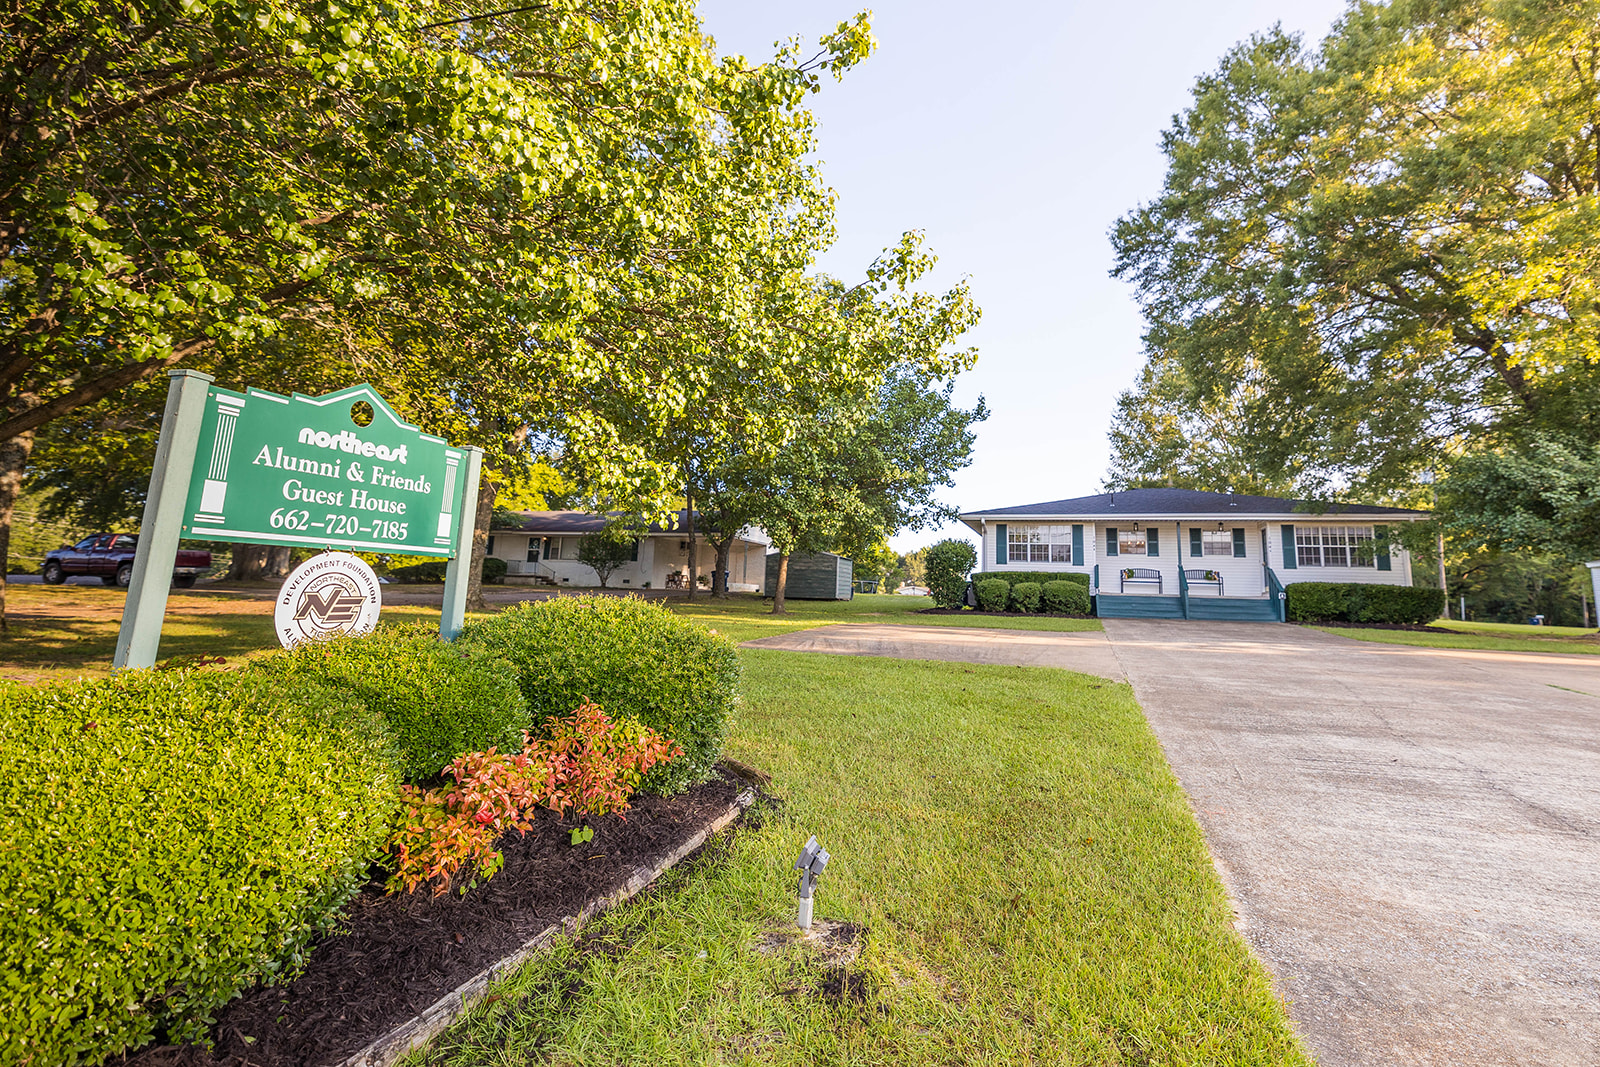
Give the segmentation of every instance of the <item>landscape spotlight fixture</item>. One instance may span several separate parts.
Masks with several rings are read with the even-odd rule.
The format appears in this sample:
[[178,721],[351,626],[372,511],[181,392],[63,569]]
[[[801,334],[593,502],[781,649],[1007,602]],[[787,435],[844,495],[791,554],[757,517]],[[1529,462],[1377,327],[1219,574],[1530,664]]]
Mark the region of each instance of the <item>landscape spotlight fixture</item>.
[[812,924],[813,904],[813,894],[816,878],[822,874],[830,859],[829,853],[821,847],[813,834],[807,842],[793,868],[801,872],[799,880],[799,903],[797,924],[801,930],[809,930]]

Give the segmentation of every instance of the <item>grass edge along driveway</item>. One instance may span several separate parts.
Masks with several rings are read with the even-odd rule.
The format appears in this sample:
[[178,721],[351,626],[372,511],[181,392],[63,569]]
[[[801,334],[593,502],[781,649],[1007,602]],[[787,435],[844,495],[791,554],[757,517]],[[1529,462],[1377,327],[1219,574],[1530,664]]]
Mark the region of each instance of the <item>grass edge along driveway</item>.
[[[726,843],[712,859],[670,871],[659,886],[528,965],[413,1062],[443,1065],[531,1063],[592,1064],[1309,1064],[1265,973],[1231,925],[1231,911],[1187,802],[1128,686],[1057,670],[745,650],[745,705],[729,753],[773,773],[782,805]],[[810,832],[835,856],[820,884],[816,914],[865,924],[864,950],[845,979],[794,947],[769,956],[751,950],[763,931],[789,929],[796,897],[790,864]]]
[[1415,631],[1316,626],[1310,627],[1338,636],[1360,641],[1434,648],[1600,655],[1600,640],[1596,640],[1596,630],[1581,628],[1438,620],[1431,625],[1456,631],[1448,634]]

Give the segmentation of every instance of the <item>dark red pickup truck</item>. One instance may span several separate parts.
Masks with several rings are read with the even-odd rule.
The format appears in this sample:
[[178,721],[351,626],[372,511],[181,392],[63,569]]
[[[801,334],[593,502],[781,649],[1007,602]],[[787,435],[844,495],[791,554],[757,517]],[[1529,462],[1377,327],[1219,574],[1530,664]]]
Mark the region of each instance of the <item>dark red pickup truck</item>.
[[[131,580],[138,535],[122,533],[96,534],[72,545],[47,553],[42,569],[42,580],[48,584],[62,584],[68,577],[81,575],[98,576],[107,585],[128,586]],[[185,588],[193,586],[198,575],[212,565],[211,552],[202,550],[179,549],[171,578],[174,587]]]

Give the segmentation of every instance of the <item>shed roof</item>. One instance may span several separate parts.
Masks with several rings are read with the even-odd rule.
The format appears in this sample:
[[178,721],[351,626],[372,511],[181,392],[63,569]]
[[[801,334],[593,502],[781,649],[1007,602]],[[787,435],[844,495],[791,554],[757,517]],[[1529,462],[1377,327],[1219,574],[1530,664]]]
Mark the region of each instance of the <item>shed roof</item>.
[[1412,509],[1345,503],[1333,503],[1173,488],[1146,488],[1125,490],[1067,499],[962,513],[963,520],[1011,517],[1015,516],[1112,518],[1120,515],[1139,518],[1162,517],[1241,515],[1284,517],[1298,515],[1380,517],[1413,520],[1427,517],[1429,512]]

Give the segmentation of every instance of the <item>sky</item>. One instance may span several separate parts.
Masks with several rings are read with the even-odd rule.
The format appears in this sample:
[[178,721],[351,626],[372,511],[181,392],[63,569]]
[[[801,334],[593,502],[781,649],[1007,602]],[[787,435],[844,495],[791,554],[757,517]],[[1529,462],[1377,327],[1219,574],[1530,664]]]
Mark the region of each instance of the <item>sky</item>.
[[[1166,170],[1159,137],[1189,102],[1192,87],[1232,46],[1277,23],[1314,44],[1328,34],[1344,0],[1149,0],[1139,5],[1035,0],[959,4],[936,0],[880,0],[871,17],[878,50],[837,82],[827,75],[810,105],[818,120],[820,169],[837,194],[838,241],[818,263],[830,275],[853,280],[906,230],[921,230],[940,263],[927,286],[942,291],[966,276],[985,315],[965,340],[979,349],[977,367],[960,378],[956,398],[966,406],[982,393],[991,413],[978,427],[973,459],[940,498],[962,510],[983,510],[1098,493],[1109,463],[1107,432],[1117,395],[1131,385],[1141,365],[1142,321],[1131,285],[1109,277],[1114,257],[1108,234],[1118,218],[1159,194]],[[701,0],[698,14],[722,54],[766,61],[779,40],[799,36],[808,46],[862,9],[846,0]],[[971,532],[955,522],[940,529],[900,533],[890,543],[901,552]]]

